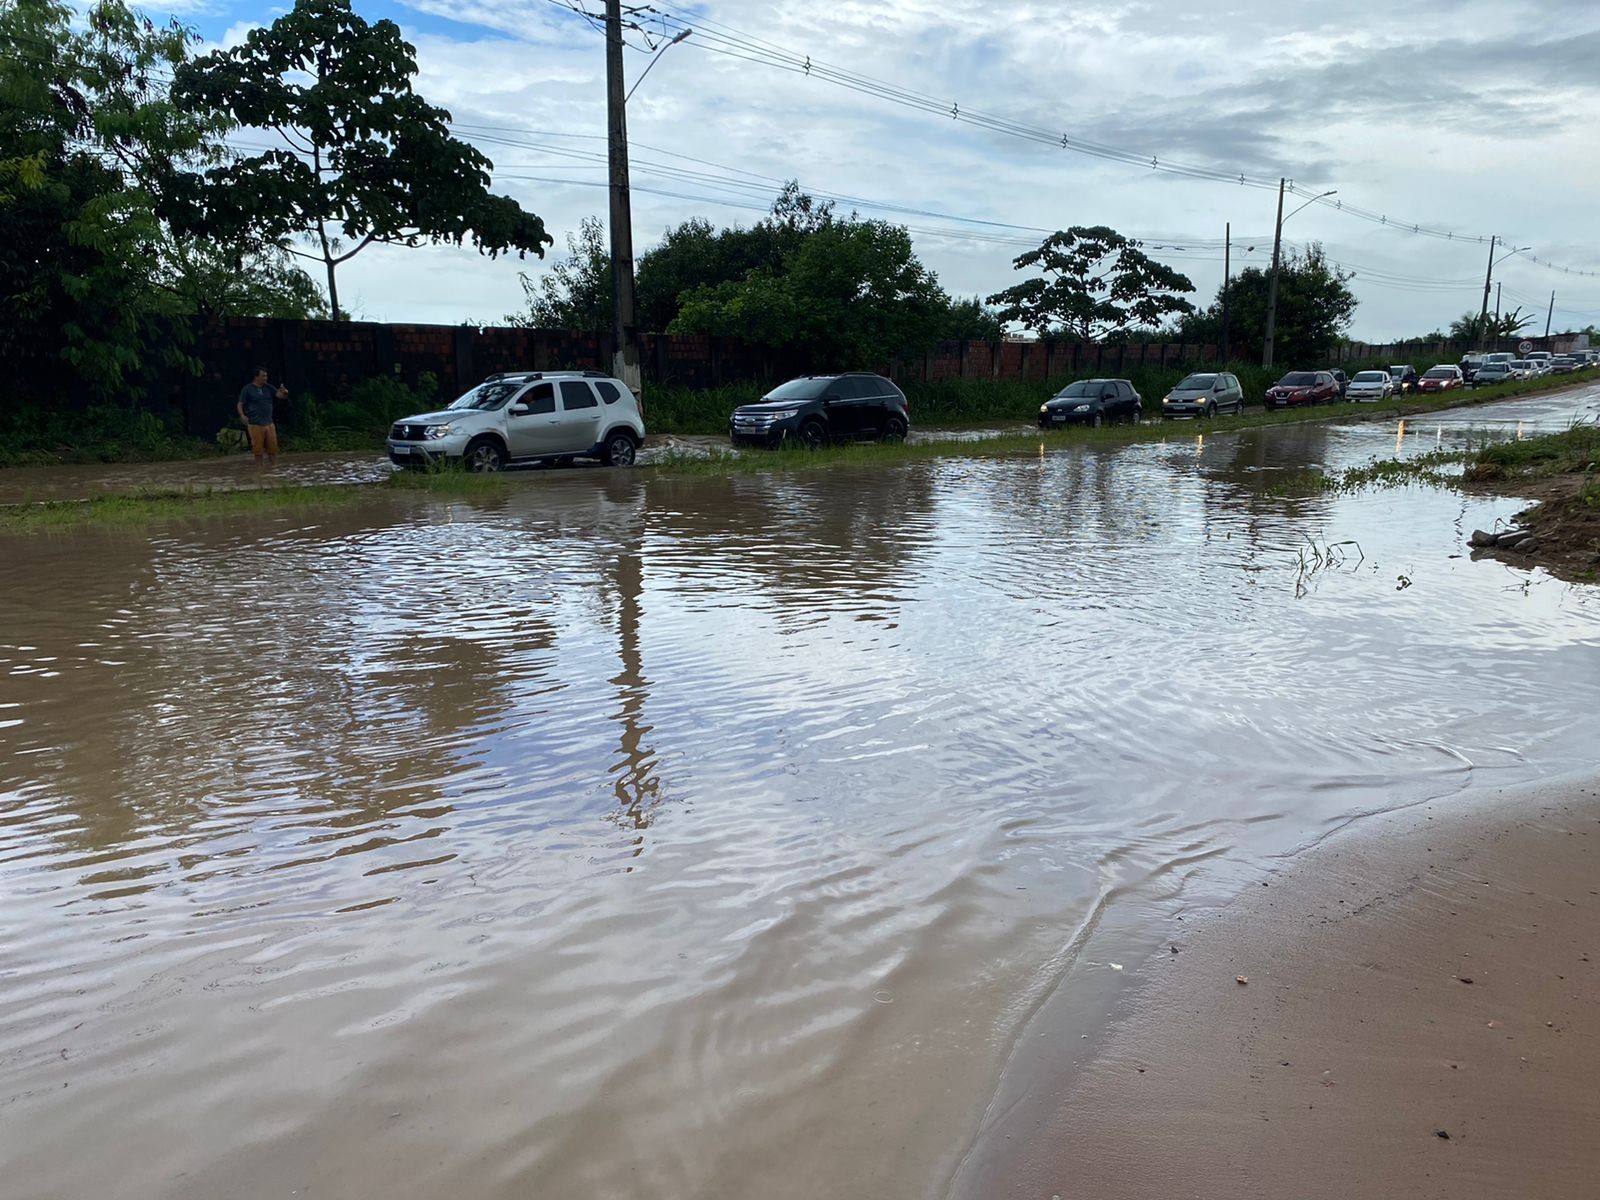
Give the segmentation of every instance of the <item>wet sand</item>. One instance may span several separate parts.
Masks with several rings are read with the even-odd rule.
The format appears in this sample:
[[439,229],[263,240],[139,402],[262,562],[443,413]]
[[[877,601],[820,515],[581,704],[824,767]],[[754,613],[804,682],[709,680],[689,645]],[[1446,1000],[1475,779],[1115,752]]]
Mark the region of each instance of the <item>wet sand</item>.
[[1501,795],[1466,812],[1435,804],[1361,823],[1317,845],[1196,929],[1177,924],[1172,944],[1145,968],[1143,980],[1091,1062],[1042,1107],[1047,1115],[1004,1124],[979,1152],[964,1195],[1099,1200],[1164,1197],[1418,1198],[1556,1200],[1600,1193],[1600,784]]

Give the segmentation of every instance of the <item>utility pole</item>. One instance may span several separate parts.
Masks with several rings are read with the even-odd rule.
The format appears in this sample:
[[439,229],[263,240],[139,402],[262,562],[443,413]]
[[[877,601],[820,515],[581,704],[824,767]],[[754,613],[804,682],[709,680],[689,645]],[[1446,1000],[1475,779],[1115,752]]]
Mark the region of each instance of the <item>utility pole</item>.
[[637,396],[641,390],[641,378],[636,345],[634,267],[631,231],[631,206],[625,101],[621,9],[621,0],[606,0],[606,60],[610,193],[609,215],[613,302],[613,375],[623,381]]
[[1263,354],[1263,368],[1270,368],[1273,364],[1275,325],[1275,310],[1277,297],[1281,240],[1281,228],[1283,221],[1283,201],[1286,179],[1280,178],[1275,228]]
[[1498,337],[1500,328],[1501,298],[1501,284],[1497,282],[1495,285],[1495,310],[1494,315],[1496,332]]
[[1556,293],[1552,290],[1549,306],[1547,313],[1547,322],[1544,338],[1549,339],[1553,316],[1553,305]]
[[1478,351],[1482,352],[1487,349],[1488,327],[1487,323],[1490,283],[1494,261],[1494,254],[1497,238],[1492,234],[1489,248],[1488,265],[1486,269],[1486,273],[1482,309],[1480,314]]
[[1220,352],[1221,365],[1226,367],[1229,359],[1228,295],[1230,276],[1231,235],[1231,223],[1225,223],[1225,259],[1224,280],[1221,297],[1221,319]]

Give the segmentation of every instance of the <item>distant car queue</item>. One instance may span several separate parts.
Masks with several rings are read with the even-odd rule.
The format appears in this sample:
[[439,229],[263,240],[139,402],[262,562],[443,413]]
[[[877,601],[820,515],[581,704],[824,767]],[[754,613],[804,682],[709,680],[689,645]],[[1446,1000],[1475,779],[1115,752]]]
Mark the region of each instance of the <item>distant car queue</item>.
[[[510,372],[491,376],[442,410],[403,418],[391,427],[387,449],[396,465],[429,466],[453,460],[473,471],[497,471],[515,463],[562,463],[586,456],[614,466],[630,466],[645,435],[642,406],[626,383],[597,371]],[[889,378],[867,371],[798,377],[772,389],[756,403],[735,408],[728,423],[732,443],[772,447],[792,442],[811,449],[850,440],[901,441],[909,434],[911,419],[908,398]],[[1465,356],[1460,364],[1439,364],[1420,374],[1409,364],[1360,371],[1351,379],[1338,369],[1289,371],[1264,392],[1266,410],[1343,401],[1376,402],[1410,392],[1433,393],[1600,367],[1600,350],[1561,354],[1534,352],[1520,358],[1504,353]],[[1036,421],[1041,428],[1143,421],[1144,399],[1129,379],[1096,378],[1072,381],[1040,405]],[[1238,376],[1227,371],[1193,372],[1168,391],[1159,404],[1162,417],[1210,418],[1243,412],[1246,399]]]

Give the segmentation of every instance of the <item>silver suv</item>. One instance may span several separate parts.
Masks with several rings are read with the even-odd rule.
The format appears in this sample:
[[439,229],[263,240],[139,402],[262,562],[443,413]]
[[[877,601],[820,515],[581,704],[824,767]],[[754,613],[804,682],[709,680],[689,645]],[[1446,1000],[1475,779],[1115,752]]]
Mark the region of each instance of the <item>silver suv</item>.
[[511,463],[564,462],[580,457],[598,458],[608,465],[631,466],[645,434],[639,401],[623,382],[597,371],[519,372],[493,375],[440,411],[406,417],[394,424],[388,438],[389,458],[399,466],[425,466],[458,459],[471,471],[499,471]]

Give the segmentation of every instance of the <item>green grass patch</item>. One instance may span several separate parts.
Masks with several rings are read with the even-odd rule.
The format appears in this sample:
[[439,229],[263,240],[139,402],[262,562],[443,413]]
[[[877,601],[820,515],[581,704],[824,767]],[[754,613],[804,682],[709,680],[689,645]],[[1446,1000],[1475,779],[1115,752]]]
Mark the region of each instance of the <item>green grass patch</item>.
[[143,490],[131,493],[101,496],[79,501],[54,501],[0,506],[0,532],[39,532],[97,526],[134,526],[173,520],[231,518],[347,504],[364,489],[337,485],[309,485],[251,489]]
[[1600,458],[1600,424],[1580,421],[1561,433],[1495,443],[1481,448],[1468,462],[1466,477],[1472,481],[1488,481],[1517,478],[1537,478],[1594,470]]

